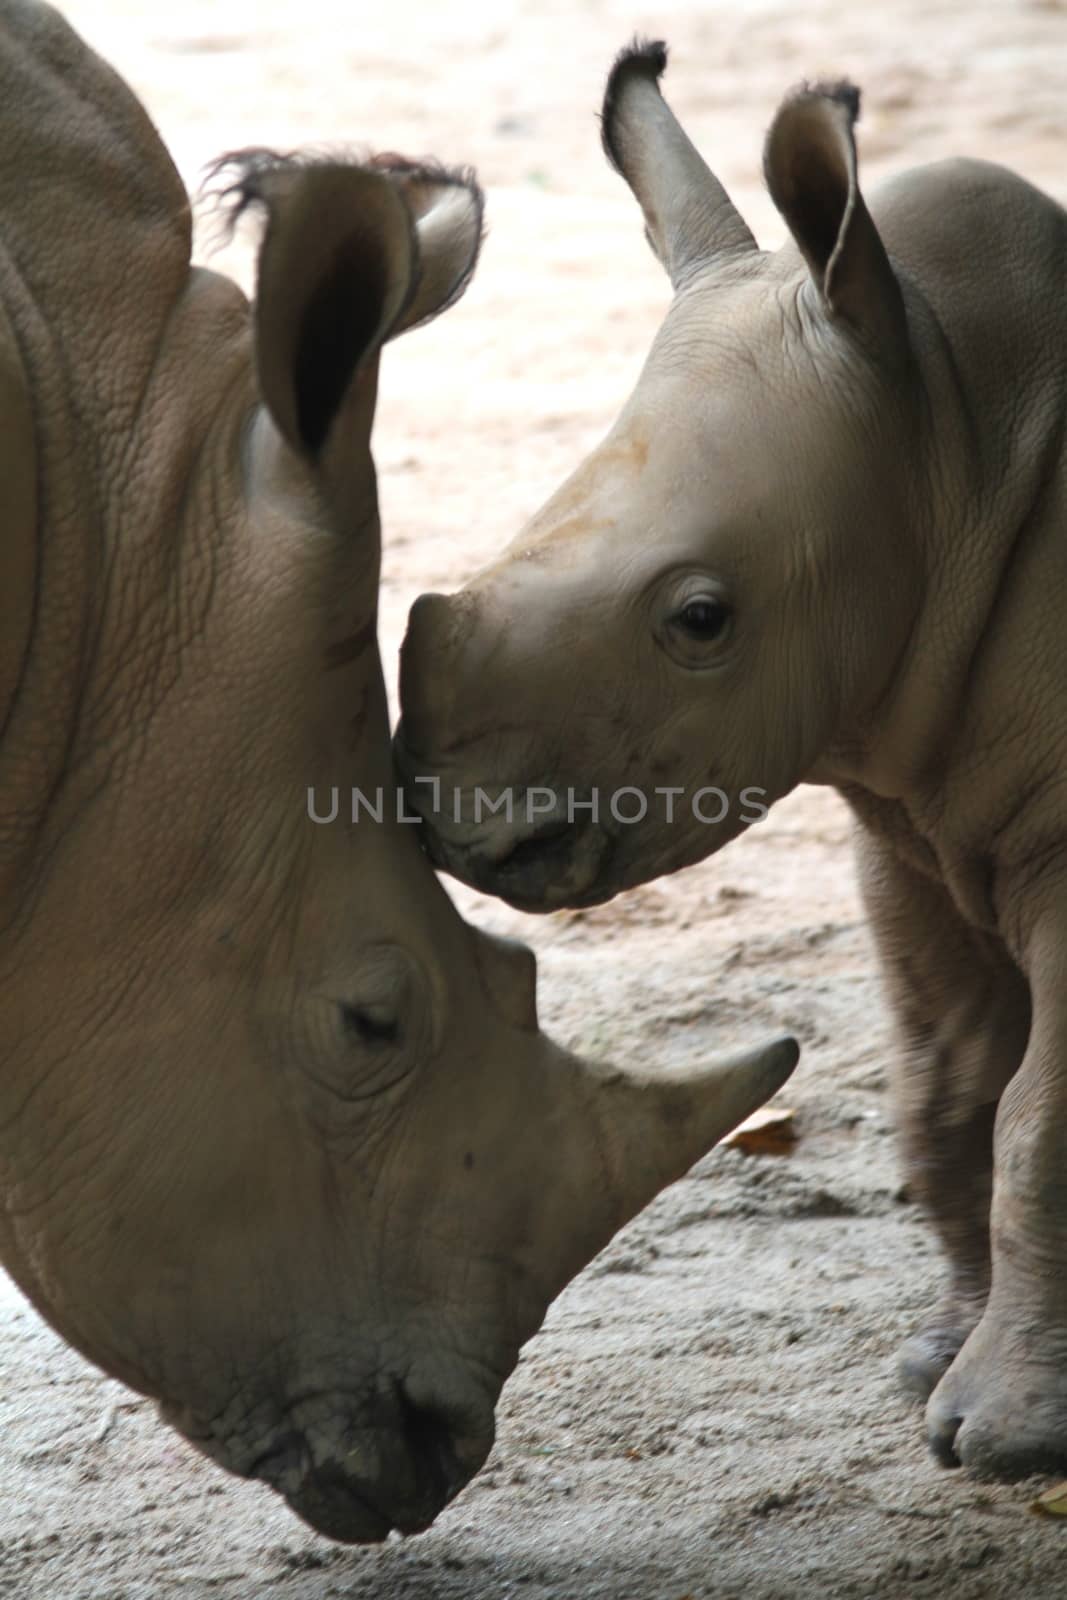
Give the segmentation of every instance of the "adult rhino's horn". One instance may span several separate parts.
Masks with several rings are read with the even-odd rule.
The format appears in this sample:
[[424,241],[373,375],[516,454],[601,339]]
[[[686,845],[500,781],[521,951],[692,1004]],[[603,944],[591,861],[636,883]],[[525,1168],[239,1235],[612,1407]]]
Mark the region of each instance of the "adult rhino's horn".
[[697,271],[724,259],[756,253],[756,241],[724,189],[695,148],[659,91],[659,80],[667,65],[667,48],[663,42],[635,40],[616,58],[606,85],[602,114],[602,142],[610,164],[624,177],[642,208],[649,241],[677,290]]
[[641,1076],[619,1072],[606,1073],[597,1086],[595,1111],[620,1212],[619,1223],[635,1213],[666,1185],[681,1176],[714,1145],[775,1093],[789,1079],[800,1052],[795,1039],[783,1037],[761,1048],[734,1055],[698,1071]]

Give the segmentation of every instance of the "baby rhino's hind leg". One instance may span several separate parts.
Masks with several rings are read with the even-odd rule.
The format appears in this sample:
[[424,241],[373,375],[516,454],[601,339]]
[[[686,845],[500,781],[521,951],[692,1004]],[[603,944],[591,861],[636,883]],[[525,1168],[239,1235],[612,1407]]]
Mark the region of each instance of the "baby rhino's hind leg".
[[921,1328],[899,1350],[898,1367],[904,1385],[925,1399],[932,1392],[982,1315],[991,1284],[989,1219],[992,1190],[994,1125],[999,1097],[1023,1058],[1030,1026],[1030,997],[1025,979],[997,941],[964,923],[943,887],[908,865],[875,836],[862,829],[858,845],[860,877],[900,1037],[892,1074],[898,1131],[909,1189],[932,1222],[948,1261],[945,1290]]

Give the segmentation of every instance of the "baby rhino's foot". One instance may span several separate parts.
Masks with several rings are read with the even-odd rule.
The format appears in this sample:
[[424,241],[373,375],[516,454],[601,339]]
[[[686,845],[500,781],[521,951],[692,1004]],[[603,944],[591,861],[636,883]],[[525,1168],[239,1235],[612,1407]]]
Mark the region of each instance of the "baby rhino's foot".
[[929,1400],[926,1416],[930,1447],[944,1466],[963,1465],[978,1475],[1006,1479],[1067,1470],[1067,1326],[1041,1327],[1014,1314],[1008,1327],[987,1311]]
[[924,1326],[902,1344],[897,1353],[897,1373],[903,1388],[925,1401],[930,1396],[950,1367],[981,1318],[985,1303],[985,1294],[976,1297],[947,1296],[938,1303]]

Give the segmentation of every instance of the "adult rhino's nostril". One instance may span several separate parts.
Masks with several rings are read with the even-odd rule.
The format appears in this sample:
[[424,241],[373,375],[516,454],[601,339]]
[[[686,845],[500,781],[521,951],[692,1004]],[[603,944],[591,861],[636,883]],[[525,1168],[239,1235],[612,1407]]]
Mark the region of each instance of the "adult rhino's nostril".
[[369,1471],[364,1447],[341,1459],[330,1459],[315,1464],[305,1459],[305,1468],[296,1483],[272,1471],[262,1470],[257,1474],[283,1492],[294,1512],[325,1536],[346,1543],[379,1543],[395,1528],[407,1534],[423,1531],[466,1483],[484,1456],[472,1466],[461,1465],[448,1420],[432,1407],[416,1404],[398,1381],[386,1410],[387,1421],[375,1462]]
[[379,1543],[387,1537],[394,1525],[394,1518],[370,1502],[366,1495],[357,1492],[351,1479],[338,1464],[327,1463],[308,1472],[298,1490],[287,1497],[294,1512],[325,1537],[344,1543]]
[[401,1421],[410,1457],[415,1469],[417,1486],[416,1501],[427,1526],[436,1515],[461,1489],[469,1476],[461,1466],[456,1453],[451,1426],[442,1415],[428,1407],[415,1404],[401,1386],[397,1392]]

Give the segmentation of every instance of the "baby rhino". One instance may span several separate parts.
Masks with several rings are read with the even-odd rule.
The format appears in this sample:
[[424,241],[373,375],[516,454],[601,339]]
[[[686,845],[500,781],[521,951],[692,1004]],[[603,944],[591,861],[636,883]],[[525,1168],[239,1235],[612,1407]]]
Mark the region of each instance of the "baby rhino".
[[443,797],[434,822],[436,858],[460,876],[531,910],[592,903],[709,855],[801,781],[835,786],[855,813],[863,885],[901,1034],[895,1090],[910,1182],[939,1233],[950,1267],[944,1296],[903,1353],[903,1376],[928,1398],[928,1430],[939,1457],[1002,1475],[1067,1464],[1067,311],[1067,213],[1019,178],[995,166],[959,159],[907,173],[880,189],[869,210],[856,178],[857,91],[845,84],[802,89],[781,106],[765,144],[766,181],[792,237],[778,253],[764,253],[660,96],[662,45],[627,50],[610,76],[603,116],[607,153],[633,189],[676,294],[635,389],[613,430],[498,560],[454,600],[426,596],[415,605],[404,655],[400,749],[416,803]]
[[481,232],[481,196],[469,177],[396,161],[304,163],[248,153],[230,171],[233,208],[254,207],[265,223],[254,307],[227,279],[190,268],[190,212],[182,184],[140,105],[48,6],[0,0],[0,1232],[0,1259],[57,1330],[110,1373],[160,1401],[166,1417],[217,1463],[275,1487],[319,1531],[352,1542],[424,1528],[486,1458],[499,1389],[552,1297],[636,1210],[783,1081],[796,1057],[792,1041],[676,1081],[595,1069],[553,1045],[538,1029],[531,953],[479,934],[450,905],[410,828],[396,821],[318,824],[328,790],[396,791],[376,630],[380,546],[371,435],[382,343],[449,304],[469,280]]

